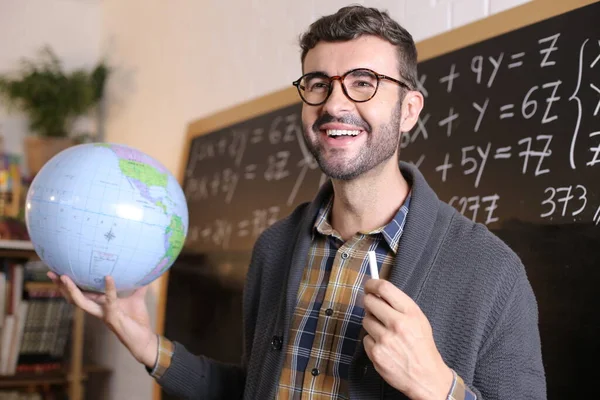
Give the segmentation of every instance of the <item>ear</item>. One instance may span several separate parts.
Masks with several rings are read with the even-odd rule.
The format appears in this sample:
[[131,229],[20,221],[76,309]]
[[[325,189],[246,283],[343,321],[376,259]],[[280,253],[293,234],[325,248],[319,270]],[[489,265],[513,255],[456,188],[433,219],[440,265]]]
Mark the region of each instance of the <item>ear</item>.
[[408,132],[414,127],[418,120],[419,116],[424,104],[424,99],[422,94],[418,91],[411,91],[407,92],[403,101],[402,108],[402,119],[400,127],[400,132]]

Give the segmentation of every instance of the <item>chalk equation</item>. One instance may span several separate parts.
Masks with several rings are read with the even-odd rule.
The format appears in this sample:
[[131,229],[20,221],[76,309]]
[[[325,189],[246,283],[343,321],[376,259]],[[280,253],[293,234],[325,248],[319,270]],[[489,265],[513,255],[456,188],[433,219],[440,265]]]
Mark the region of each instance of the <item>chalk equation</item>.
[[[523,35],[524,39],[477,45],[454,52],[451,58],[441,58],[419,64],[417,88],[425,98],[425,105],[413,129],[400,135],[400,159],[418,167],[439,197],[467,218],[490,227],[498,226],[508,219],[526,217],[536,222],[563,223],[573,222],[600,225],[600,194],[597,183],[600,172],[600,36],[591,31],[575,38],[571,32],[548,29],[545,34]],[[233,249],[249,247],[265,229],[291,213],[300,202],[310,201],[326,180],[305,142],[301,120],[302,103],[298,103],[194,139],[190,147],[185,173],[184,191],[190,206],[190,228],[186,246],[198,248]]]
[[248,238],[252,240],[256,240],[262,232],[273,224],[281,217],[280,212],[280,207],[276,206],[272,206],[268,208],[253,210],[246,218],[235,222],[225,218],[218,218],[199,225],[191,226],[187,243],[196,242],[208,243],[219,248],[226,249],[230,247],[232,240],[238,240],[244,238]]
[[[290,206],[295,203],[296,197],[304,182],[308,171],[318,170],[318,164],[306,146],[303,137],[299,113],[293,112],[284,116],[276,116],[270,121],[268,131],[260,127],[252,129],[233,129],[218,139],[194,143],[190,153],[190,161],[187,167],[185,193],[188,199],[195,202],[206,201],[222,197],[226,204],[232,204],[239,182],[258,180],[265,182],[272,182],[275,186],[279,181],[294,178],[294,183],[286,199],[286,205]],[[267,150],[256,162],[246,162],[245,154],[253,145]],[[203,172],[207,163],[216,163],[230,166],[208,174]],[[281,149],[282,144],[288,145],[286,149]],[[300,159],[296,160],[299,149]],[[319,184],[326,178],[322,177]]]
[[[524,185],[538,198],[533,206],[540,219],[591,220],[598,225],[600,214],[589,202],[600,204],[600,195],[589,180],[597,181],[600,171],[600,39],[586,38],[573,47],[572,42],[564,43],[565,35],[557,31],[547,35],[522,41],[523,48],[510,51],[497,50],[489,54],[473,53],[467,57],[458,57],[444,66],[437,65],[430,70],[424,65],[420,72],[418,87],[426,99],[425,106],[414,129],[402,135],[400,146],[407,160],[418,166],[438,192],[451,194],[444,199],[464,215],[475,221],[488,225],[501,221],[502,198],[520,195],[512,192],[508,182],[530,182]],[[588,179],[584,184],[563,184],[582,176]],[[458,195],[452,188],[458,184],[470,194]],[[493,190],[491,194],[472,193],[474,189],[481,190],[483,184],[486,191]],[[545,183],[557,180],[561,183],[551,187]],[[504,181],[488,181],[504,175]],[[491,170],[494,177],[486,179],[486,173]]]

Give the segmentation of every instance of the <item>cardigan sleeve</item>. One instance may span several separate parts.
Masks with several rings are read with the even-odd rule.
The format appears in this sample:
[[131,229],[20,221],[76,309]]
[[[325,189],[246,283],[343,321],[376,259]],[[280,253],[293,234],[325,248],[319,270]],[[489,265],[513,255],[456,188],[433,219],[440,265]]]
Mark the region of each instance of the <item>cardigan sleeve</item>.
[[156,381],[166,392],[179,398],[188,399],[241,399],[244,391],[245,371],[241,366],[219,362],[206,357],[193,355],[181,344],[173,341],[174,350],[168,367]]
[[532,289],[523,269],[518,276],[506,301],[495,325],[482,347],[478,357],[473,383],[471,387],[477,396],[477,400],[498,400],[512,398],[546,400],[546,383],[541,351],[540,337],[539,333],[537,303]]

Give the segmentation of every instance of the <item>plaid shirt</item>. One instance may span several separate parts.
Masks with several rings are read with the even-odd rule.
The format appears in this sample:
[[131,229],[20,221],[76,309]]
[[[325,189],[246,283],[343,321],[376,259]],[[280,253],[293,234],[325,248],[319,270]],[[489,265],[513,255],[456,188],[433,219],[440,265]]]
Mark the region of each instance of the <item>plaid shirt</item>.
[[[370,249],[376,251],[380,278],[385,280],[394,261],[410,204],[410,195],[392,221],[385,226],[368,233],[359,233],[345,243],[328,222],[333,201],[331,200],[321,208],[315,223],[312,245],[309,250],[308,261],[298,293],[298,302],[293,318],[290,335],[291,339],[286,350],[286,356],[278,387],[277,399],[349,399],[348,371],[357,344],[364,334],[362,327],[364,284],[370,277],[367,254]],[[160,379],[170,366],[173,353],[173,342],[159,335],[157,361],[153,369],[146,369],[155,379]],[[454,378],[447,400],[476,400],[476,396],[468,388],[460,377],[453,372]]]
[[[392,220],[385,226],[370,232],[359,233],[345,242],[329,223],[333,198],[319,211],[314,228],[313,239],[308,256],[308,260],[298,292],[298,301],[292,322],[286,354],[277,394],[277,400],[308,399],[349,399],[348,374],[350,365],[356,346],[363,336],[362,319],[365,313],[363,304],[364,284],[370,277],[367,253],[371,250],[376,252],[380,277],[385,280],[394,261],[410,204],[410,195]],[[473,400],[477,398],[465,386],[461,378],[454,374],[454,381],[447,399],[452,400]]]

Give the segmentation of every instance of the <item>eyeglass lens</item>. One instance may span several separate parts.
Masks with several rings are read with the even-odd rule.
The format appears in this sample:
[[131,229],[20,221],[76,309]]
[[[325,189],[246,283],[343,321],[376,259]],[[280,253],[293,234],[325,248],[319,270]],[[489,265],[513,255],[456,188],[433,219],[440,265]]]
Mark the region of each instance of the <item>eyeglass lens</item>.
[[[354,101],[360,102],[368,100],[373,97],[377,89],[378,83],[378,78],[373,72],[366,70],[355,70],[345,76],[342,83],[344,86],[346,94]],[[299,89],[302,96],[308,103],[317,104],[323,102],[329,94],[333,82],[330,81],[330,78],[322,74],[306,74],[300,81]]]

